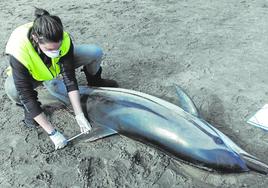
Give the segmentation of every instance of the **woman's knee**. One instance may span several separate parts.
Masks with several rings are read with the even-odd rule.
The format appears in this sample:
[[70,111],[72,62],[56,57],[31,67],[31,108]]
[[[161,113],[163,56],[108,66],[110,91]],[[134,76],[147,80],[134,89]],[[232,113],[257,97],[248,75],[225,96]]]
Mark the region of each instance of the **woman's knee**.
[[89,61],[97,61],[101,60],[103,55],[103,51],[99,46],[95,45],[90,45],[85,44],[81,45],[78,45],[74,47],[74,56],[78,58],[79,59],[83,60],[87,59]]
[[10,76],[6,78],[4,86],[5,90],[5,92],[10,99],[14,102],[16,103],[20,103],[19,96],[18,98],[18,93],[15,86],[14,81],[12,76]]
[[93,45],[92,46],[91,49],[92,47],[93,56],[94,56],[96,60],[102,59],[103,53],[102,47],[101,49],[99,46]]

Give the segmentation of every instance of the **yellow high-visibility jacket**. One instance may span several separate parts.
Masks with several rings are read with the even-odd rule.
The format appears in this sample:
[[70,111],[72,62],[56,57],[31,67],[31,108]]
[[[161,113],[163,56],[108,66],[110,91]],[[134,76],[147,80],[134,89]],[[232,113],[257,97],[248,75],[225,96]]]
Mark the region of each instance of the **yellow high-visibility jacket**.
[[60,67],[58,64],[60,57],[61,57],[67,54],[70,48],[71,42],[69,35],[65,31],[63,34],[63,39],[60,48],[60,56],[56,58],[51,58],[52,65],[48,68],[42,60],[32,45],[27,36],[30,28],[32,27],[33,23],[31,22],[18,27],[12,33],[10,37],[6,46],[6,54],[9,54],[13,56],[27,68],[29,72],[35,80],[40,81],[51,80],[59,75],[60,71]]

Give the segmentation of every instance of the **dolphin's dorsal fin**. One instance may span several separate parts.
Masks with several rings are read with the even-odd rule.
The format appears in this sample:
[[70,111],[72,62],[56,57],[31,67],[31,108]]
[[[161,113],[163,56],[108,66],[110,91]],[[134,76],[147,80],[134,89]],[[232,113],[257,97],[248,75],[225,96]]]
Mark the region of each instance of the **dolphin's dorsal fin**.
[[[106,137],[111,136],[117,134],[118,134],[115,130],[108,128],[104,126],[95,126],[93,125],[93,129],[89,134],[85,140],[86,142],[90,142]],[[94,124],[96,123],[92,123]]]
[[195,105],[191,99],[182,89],[182,88],[175,84],[174,84],[179,101],[179,106],[185,111],[197,117],[200,117],[199,113]]

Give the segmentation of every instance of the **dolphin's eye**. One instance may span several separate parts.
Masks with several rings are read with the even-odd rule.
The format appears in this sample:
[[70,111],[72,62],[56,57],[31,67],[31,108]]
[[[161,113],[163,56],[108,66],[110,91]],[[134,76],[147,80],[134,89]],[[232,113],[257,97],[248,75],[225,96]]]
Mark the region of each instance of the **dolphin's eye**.
[[221,138],[217,137],[214,138],[215,143],[220,145],[223,144],[224,144],[224,143]]

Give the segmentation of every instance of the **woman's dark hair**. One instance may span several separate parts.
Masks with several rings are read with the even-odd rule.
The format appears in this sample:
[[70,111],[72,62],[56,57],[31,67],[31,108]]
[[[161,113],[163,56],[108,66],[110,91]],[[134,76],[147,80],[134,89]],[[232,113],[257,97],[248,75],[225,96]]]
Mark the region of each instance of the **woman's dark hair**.
[[50,15],[49,12],[43,9],[37,8],[35,6],[35,17],[36,17],[33,23],[32,29],[31,30],[31,34],[32,34],[37,37],[38,41],[38,43],[54,42],[58,42],[62,40],[63,38],[63,26],[61,21],[59,17],[58,16]]

